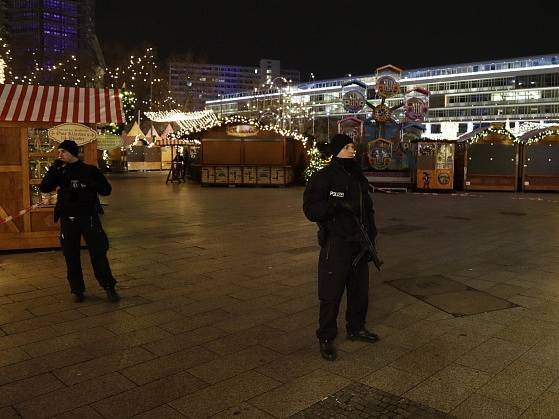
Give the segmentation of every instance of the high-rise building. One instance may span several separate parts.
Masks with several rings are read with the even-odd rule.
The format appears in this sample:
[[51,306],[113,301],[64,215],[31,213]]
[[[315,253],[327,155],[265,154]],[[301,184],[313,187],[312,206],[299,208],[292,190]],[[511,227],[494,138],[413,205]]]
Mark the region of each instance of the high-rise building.
[[206,100],[216,99],[236,92],[251,91],[276,83],[280,78],[282,83],[300,83],[300,73],[296,70],[287,70],[281,69],[280,60],[261,59],[259,67],[207,64],[201,64],[177,61],[169,63],[169,84],[173,95],[177,102],[184,105],[190,110],[199,110],[204,109]]
[[[103,64],[95,33],[95,0],[7,0],[8,29],[8,37],[12,52],[13,60],[12,65],[14,74],[26,75],[31,73],[35,67],[50,68],[60,62],[66,60],[71,56],[75,56],[78,61],[82,71],[94,71],[95,64]],[[45,74],[41,82],[48,82],[48,73]]]

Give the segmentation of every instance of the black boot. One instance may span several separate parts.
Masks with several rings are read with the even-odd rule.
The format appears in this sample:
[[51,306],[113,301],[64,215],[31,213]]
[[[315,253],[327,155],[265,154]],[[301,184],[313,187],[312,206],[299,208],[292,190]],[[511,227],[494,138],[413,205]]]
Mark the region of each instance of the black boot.
[[107,288],[106,291],[108,301],[113,302],[117,302],[120,300],[120,296],[119,295],[114,288]]
[[320,341],[319,339],[320,350],[321,356],[325,359],[329,361],[333,361],[336,360],[337,356],[337,352],[333,344],[333,340],[322,339]]
[[363,329],[356,331],[348,331],[347,334],[347,338],[352,341],[356,340],[371,343],[377,342],[379,340],[379,336],[374,333],[367,330],[367,329],[363,328]]
[[77,303],[80,303],[84,301],[84,294],[82,293],[74,293],[73,296],[73,301]]

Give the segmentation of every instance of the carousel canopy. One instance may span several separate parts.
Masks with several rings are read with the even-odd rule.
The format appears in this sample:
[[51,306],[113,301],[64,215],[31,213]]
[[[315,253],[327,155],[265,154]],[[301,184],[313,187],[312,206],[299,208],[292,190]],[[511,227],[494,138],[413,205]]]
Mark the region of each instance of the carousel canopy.
[[0,84],[0,121],[29,122],[63,122],[88,123],[124,123],[124,115],[118,89],[102,89],[73,87],[26,85]]

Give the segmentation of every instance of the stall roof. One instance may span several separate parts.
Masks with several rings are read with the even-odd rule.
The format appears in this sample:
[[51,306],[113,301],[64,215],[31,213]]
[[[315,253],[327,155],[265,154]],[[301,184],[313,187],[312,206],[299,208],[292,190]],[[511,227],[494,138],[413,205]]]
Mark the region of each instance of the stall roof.
[[0,84],[0,121],[27,122],[63,122],[88,123],[124,123],[124,116],[119,89],[105,89],[72,87],[28,85]]
[[464,134],[458,137],[456,141],[459,143],[462,142],[471,142],[473,139],[485,134],[485,133],[489,134],[494,133],[505,135],[509,137],[514,141],[515,137],[511,132],[506,129],[502,127],[496,126],[490,126],[488,127],[481,127],[474,130],[470,132]]
[[[546,135],[546,133],[559,133],[559,127],[558,125],[554,125],[552,126],[548,126],[541,128],[531,130],[523,134],[519,139],[524,142],[527,141],[532,138],[543,135]],[[556,135],[558,134],[553,134]]]

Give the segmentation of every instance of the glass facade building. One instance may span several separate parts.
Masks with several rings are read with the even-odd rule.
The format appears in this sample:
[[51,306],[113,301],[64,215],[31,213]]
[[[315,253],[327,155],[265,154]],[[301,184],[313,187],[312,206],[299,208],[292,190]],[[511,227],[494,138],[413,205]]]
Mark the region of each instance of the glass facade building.
[[[425,121],[425,137],[454,139],[461,134],[493,122],[507,122],[512,126],[526,121],[556,123],[559,119],[559,54],[416,69],[403,71],[400,81],[402,95],[388,99],[387,105],[391,106],[402,102],[403,93],[417,87],[430,90],[429,111]],[[373,74],[357,77],[317,81],[291,86],[289,90],[277,89],[271,92],[243,92],[225,95],[219,100],[206,101],[206,108],[222,114],[232,114],[237,113],[255,117],[267,112],[272,112],[282,105],[284,113],[291,112],[292,121],[302,132],[308,132],[310,123],[314,126],[318,120],[327,118],[328,129],[332,121],[347,115],[341,103],[342,84],[352,80],[358,80],[366,84],[368,100],[375,105],[379,103],[374,91],[376,79]],[[358,115],[370,117],[370,108],[365,108]]]
[[36,67],[49,68],[71,56],[75,56],[83,63],[95,58],[92,43],[95,36],[95,0],[7,0],[8,11],[9,37],[12,51],[15,74],[28,74]]

